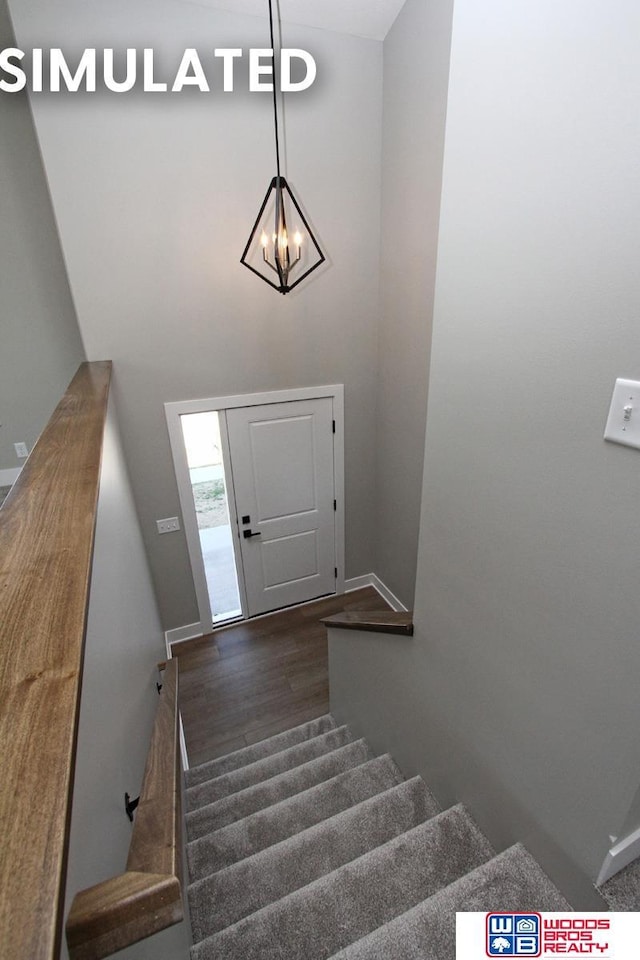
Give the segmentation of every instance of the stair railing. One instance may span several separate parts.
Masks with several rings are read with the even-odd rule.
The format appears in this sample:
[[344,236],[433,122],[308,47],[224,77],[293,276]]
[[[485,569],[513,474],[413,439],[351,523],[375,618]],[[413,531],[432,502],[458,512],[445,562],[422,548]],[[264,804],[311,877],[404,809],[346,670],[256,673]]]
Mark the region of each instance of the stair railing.
[[78,893],[73,900],[66,925],[67,946],[71,960],[98,960],[183,920],[181,826],[181,780],[178,721],[178,662],[176,658],[167,663],[132,834],[125,872]]
[[82,363],[37,442],[0,511],[0,735],[3,783],[0,792],[0,821],[3,831],[0,859],[0,956],[9,960],[54,960],[58,957],[66,877],[66,863],[85,632],[87,616],[104,427],[106,419],[111,367],[109,362]]

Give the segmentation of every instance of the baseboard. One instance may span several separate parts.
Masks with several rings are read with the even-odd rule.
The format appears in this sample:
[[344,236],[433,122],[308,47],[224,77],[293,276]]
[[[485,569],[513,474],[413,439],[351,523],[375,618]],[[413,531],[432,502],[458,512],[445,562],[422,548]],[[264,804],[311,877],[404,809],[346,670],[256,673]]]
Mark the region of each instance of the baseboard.
[[171,645],[175,643],[200,637],[204,635],[201,622],[198,622],[165,631],[165,642],[168,659],[171,659]]
[[18,477],[21,471],[22,467],[16,467],[14,468],[0,469],[0,486],[7,486],[12,485]]
[[351,592],[371,585],[389,605],[395,612],[407,612],[408,608],[403,604],[381,580],[375,573],[371,573],[362,576],[350,579],[345,582],[345,592]]
[[[350,579],[345,581],[345,592],[350,592],[367,587],[372,586],[391,607],[394,611],[406,613],[407,609],[402,603],[380,579],[376,574],[371,573]],[[199,622],[165,631],[165,642],[168,659],[172,657],[171,646],[176,643],[204,636],[203,625]],[[275,611],[252,619],[255,620],[273,616],[281,611]],[[303,606],[317,601],[312,600],[296,606]],[[237,621],[241,623],[245,621]]]
[[600,886],[635,860],[640,856],[640,827],[618,842],[609,850],[596,881],[596,886]]
[[183,770],[186,771],[189,769],[189,763],[183,724],[181,712],[178,713],[179,721],[179,738],[182,761]]
[[372,574],[368,574],[345,580],[345,593],[352,592],[356,590],[362,589],[372,585],[372,579],[371,581]]

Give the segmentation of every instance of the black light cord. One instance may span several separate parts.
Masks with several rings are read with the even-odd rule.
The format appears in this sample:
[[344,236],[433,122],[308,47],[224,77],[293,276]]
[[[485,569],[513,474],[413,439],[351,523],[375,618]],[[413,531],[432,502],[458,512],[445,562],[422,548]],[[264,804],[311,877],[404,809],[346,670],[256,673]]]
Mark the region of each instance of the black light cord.
[[281,177],[280,170],[279,135],[278,128],[277,96],[276,85],[276,51],[274,39],[274,28],[273,19],[272,0],[268,0],[270,24],[270,34],[273,65],[273,85],[272,83],[273,95],[274,125],[275,131],[276,162],[278,184],[279,186]]

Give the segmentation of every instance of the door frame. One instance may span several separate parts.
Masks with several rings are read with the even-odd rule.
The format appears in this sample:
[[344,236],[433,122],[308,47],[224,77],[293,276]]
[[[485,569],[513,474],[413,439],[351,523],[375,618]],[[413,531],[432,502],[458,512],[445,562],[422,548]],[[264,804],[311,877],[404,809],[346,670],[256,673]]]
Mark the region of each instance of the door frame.
[[[213,621],[187,460],[180,419],[181,415],[214,411],[221,413],[229,409],[295,401],[332,398],[335,427],[333,439],[334,496],[336,501],[334,516],[336,583],[336,594],[344,593],[345,577],[345,515],[344,492],[344,384],[329,385],[223,396],[182,401],[166,402],[164,406],[180,501],[184,529],[191,566],[202,634],[210,633],[213,628]],[[231,517],[231,510],[235,511],[235,496],[231,471],[227,469],[230,458],[225,418],[221,416],[220,421],[228,499],[232,532],[236,545],[236,567],[240,562],[239,529],[236,516]],[[234,620],[247,619],[244,589],[244,576],[239,576],[242,616]]]

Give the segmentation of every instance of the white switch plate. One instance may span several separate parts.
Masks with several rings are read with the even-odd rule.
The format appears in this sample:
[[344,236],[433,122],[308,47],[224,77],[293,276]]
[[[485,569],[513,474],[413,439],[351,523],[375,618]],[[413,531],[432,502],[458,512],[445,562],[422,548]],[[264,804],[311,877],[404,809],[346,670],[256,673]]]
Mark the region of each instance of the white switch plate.
[[161,534],[172,532],[180,530],[180,523],[177,517],[156,520],[158,533]]
[[615,384],[604,436],[605,440],[633,447],[640,449],[640,382],[618,378]]
[[18,458],[23,459],[28,457],[28,450],[25,442],[19,442],[14,444],[15,451]]

